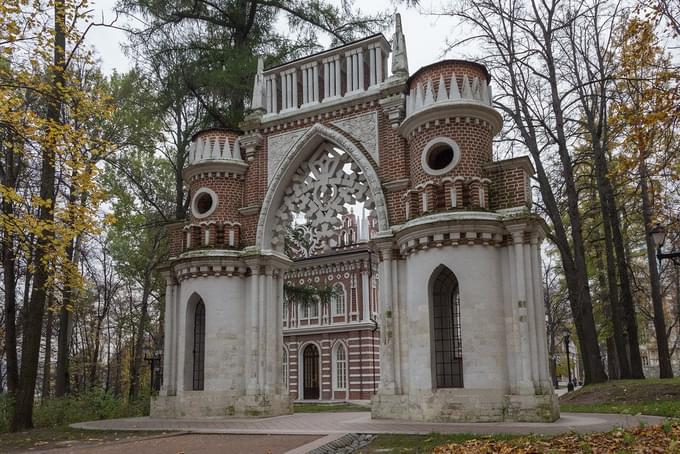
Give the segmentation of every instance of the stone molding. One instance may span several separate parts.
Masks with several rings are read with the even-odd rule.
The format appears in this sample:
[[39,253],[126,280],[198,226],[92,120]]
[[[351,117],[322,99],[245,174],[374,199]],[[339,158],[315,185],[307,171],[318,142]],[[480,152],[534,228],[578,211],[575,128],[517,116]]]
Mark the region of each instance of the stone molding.
[[522,156],[513,158],[497,161],[484,165],[484,169],[488,172],[493,171],[513,169],[517,168],[521,168],[529,175],[534,175],[536,172],[532,162],[528,156]]
[[405,189],[409,186],[410,182],[409,178],[404,178],[402,179],[394,180],[382,183],[383,188],[388,192],[394,192]]
[[373,111],[365,114],[338,120],[332,121],[331,124],[337,127],[360,143],[373,159],[376,164],[379,164],[379,158],[378,145],[379,141],[378,134],[379,129],[378,127],[377,112]]
[[442,121],[449,121],[450,118],[473,118],[489,124],[493,135],[498,134],[502,128],[502,116],[493,108],[479,101],[467,100],[462,101],[451,101],[432,104],[417,111],[406,117],[398,129],[399,134],[404,138],[408,138],[418,127],[437,120]]
[[270,182],[284,158],[295,145],[298,140],[304,135],[309,128],[302,128],[291,131],[269,136],[267,138],[267,164],[268,176],[267,181]]
[[246,135],[240,137],[240,143],[245,149],[245,155],[246,161],[250,162],[254,160],[257,148],[262,144],[263,136],[258,132],[253,132]]
[[249,205],[251,206],[243,207],[239,208],[238,210],[241,215],[246,216],[254,215],[258,213],[260,211],[261,207],[260,205]]
[[190,165],[183,170],[183,179],[188,182],[194,178],[204,174],[217,173],[226,173],[238,175],[243,175],[246,171],[249,165],[240,160],[209,160]]
[[379,103],[383,109],[384,113],[391,125],[393,129],[397,129],[404,118],[406,107],[405,109],[406,96],[402,93],[398,93],[381,99],[380,98]]

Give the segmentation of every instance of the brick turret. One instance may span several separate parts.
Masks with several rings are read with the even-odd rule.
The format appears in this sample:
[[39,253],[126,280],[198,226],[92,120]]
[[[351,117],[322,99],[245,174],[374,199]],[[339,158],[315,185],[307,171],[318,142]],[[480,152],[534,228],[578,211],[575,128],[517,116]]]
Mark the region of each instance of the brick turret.
[[240,148],[238,131],[221,129],[210,129],[198,133],[193,137],[189,151],[188,163],[183,176],[190,193],[190,223],[184,226],[185,233],[183,244],[184,250],[207,247],[227,249],[238,249],[240,239],[240,221],[238,209],[242,206],[243,196],[243,176],[248,166],[242,159]]
[[487,209],[489,205],[488,197],[490,180],[485,177],[484,167],[492,161],[492,138],[499,132],[502,125],[502,116],[491,107],[490,77],[485,67],[477,63],[459,60],[446,60],[422,68],[409,78],[407,85],[409,94],[406,99],[406,117],[399,128],[400,134],[408,140],[410,159],[411,189],[406,193],[407,217],[411,218],[421,214],[448,209]]

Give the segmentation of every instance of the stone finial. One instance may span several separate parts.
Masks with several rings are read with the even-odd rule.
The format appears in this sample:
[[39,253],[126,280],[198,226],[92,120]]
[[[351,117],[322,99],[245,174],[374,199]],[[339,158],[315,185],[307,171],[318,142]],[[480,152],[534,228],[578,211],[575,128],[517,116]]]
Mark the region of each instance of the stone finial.
[[264,80],[263,71],[264,73],[264,62],[262,56],[258,57],[257,71],[255,76],[253,89],[251,101],[251,108],[253,111],[260,110],[265,110],[264,97],[265,97]]
[[404,34],[403,34],[400,14],[397,12],[395,19],[395,32],[392,39],[392,73],[394,76],[406,78],[409,76],[407,53]]

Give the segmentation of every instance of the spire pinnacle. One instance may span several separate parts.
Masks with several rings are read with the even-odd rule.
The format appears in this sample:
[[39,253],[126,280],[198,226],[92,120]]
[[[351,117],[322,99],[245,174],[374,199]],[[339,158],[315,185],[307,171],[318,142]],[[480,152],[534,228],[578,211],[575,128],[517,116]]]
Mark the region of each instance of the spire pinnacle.
[[401,17],[398,12],[395,17],[395,31],[392,40],[392,73],[394,76],[406,78],[409,76],[407,54],[405,42],[405,37],[402,30]]
[[251,101],[251,108],[253,111],[258,110],[264,110],[264,77],[263,79],[264,63],[263,59],[260,55],[258,58],[257,71],[255,77],[252,96]]

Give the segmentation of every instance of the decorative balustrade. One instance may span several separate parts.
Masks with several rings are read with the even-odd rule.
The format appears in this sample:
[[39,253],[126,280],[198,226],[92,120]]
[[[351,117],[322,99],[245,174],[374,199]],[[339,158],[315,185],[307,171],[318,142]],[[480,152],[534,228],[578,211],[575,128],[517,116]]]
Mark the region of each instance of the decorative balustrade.
[[326,102],[336,100],[380,86],[387,79],[387,60],[391,50],[388,42],[381,33],[347,45],[275,67],[260,73],[263,86],[259,86],[257,81],[254,90],[254,98],[263,96],[259,99],[254,99],[253,106],[263,108],[268,116],[285,113]]

